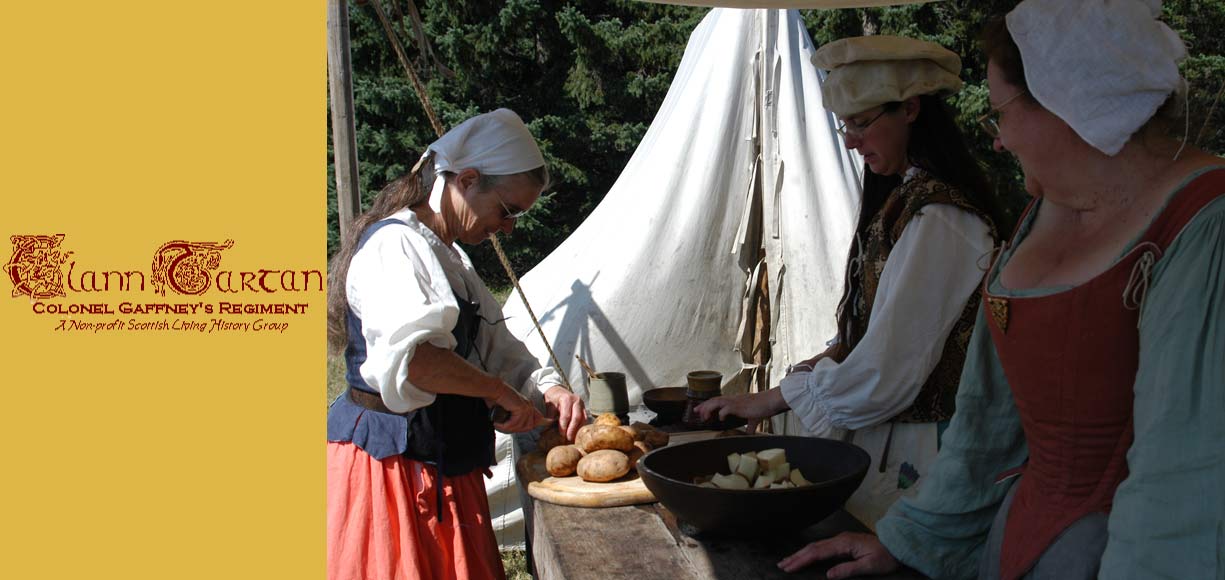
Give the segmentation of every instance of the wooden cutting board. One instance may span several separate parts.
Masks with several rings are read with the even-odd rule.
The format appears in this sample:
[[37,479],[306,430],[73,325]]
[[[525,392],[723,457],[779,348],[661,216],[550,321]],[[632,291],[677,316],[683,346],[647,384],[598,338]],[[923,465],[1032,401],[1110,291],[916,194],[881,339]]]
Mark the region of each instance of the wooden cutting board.
[[[656,498],[646,487],[636,472],[632,470],[628,475],[613,481],[602,483],[586,482],[577,476],[555,477],[549,474],[545,466],[545,453],[533,452],[523,456],[517,463],[517,474],[521,485],[525,485],[529,495],[540,500],[560,505],[592,508],[624,506],[656,502]],[[694,431],[671,434],[669,445],[711,438],[719,432],[713,431]]]

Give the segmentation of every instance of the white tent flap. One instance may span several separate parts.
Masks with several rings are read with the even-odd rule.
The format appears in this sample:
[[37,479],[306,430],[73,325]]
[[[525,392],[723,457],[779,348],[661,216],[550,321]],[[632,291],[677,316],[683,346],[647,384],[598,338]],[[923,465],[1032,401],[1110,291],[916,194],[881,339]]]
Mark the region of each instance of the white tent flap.
[[[626,372],[631,404],[636,405],[647,388],[683,385],[688,371],[714,369],[742,390],[756,367],[743,351],[750,347],[756,309],[745,306],[760,295],[755,280],[765,274],[772,315],[773,360],[767,362],[769,385],[776,385],[780,368],[821,351],[835,329],[834,310],[841,293],[843,266],[859,198],[860,160],[846,150],[820,100],[820,76],[809,60],[814,48],[797,11],[714,9],[693,32],[678,71],[661,108],[622,174],[591,215],[552,253],[522,278],[521,284],[576,392],[585,396],[586,378],[574,357],[580,355],[598,370]],[[552,363],[518,296],[511,295],[505,309],[508,327],[546,366]],[[501,476],[488,483],[494,516],[510,527],[520,521],[506,500],[512,482]],[[499,461],[509,463],[509,454],[500,453]]]

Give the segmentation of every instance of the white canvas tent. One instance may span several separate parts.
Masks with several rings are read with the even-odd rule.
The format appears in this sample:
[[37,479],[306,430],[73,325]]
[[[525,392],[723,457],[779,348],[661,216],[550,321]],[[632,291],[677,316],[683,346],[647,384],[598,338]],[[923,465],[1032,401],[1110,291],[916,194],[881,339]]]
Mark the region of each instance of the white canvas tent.
[[[786,365],[818,353],[835,333],[834,311],[841,294],[843,267],[859,199],[861,159],[845,149],[832,116],[822,108],[819,86],[823,76],[809,63],[814,48],[797,11],[713,9],[693,33],[667,98],[622,174],[597,208],[563,244],[522,278],[522,286],[576,393],[585,394],[584,375],[574,357],[577,353],[598,369],[626,372],[632,405],[639,403],[642,389],[683,385],[687,371],[710,368],[725,373],[725,391],[762,390],[776,384]],[[514,477],[511,437],[498,434],[499,464],[487,486],[500,544],[522,543],[522,513]],[[505,309],[509,327],[545,365],[553,365],[519,298],[511,295]],[[759,326],[769,338],[771,357],[752,354]],[[768,288],[769,320],[759,320],[759,289]],[[776,432],[801,433],[801,423],[784,418],[775,425]]]

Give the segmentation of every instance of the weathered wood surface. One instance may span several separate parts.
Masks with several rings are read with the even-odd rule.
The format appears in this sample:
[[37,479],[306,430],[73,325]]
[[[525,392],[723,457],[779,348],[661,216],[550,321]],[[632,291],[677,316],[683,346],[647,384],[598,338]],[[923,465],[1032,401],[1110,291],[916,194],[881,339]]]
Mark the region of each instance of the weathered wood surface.
[[[843,531],[865,531],[864,527],[846,512],[841,511],[800,533],[759,539],[692,537],[683,532],[670,512],[659,504],[592,509],[561,506],[529,499],[528,527],[531,562],[539,580],[557,580],[631,578],[636,580],[763,579],[825,579],[825,573],[835,562],[816,564],[797,574],[787,574],[777,568],[777,562],[812,541],[834,536]],[[885,580],[910,580],[923,578],[912,571],[874,578]]]

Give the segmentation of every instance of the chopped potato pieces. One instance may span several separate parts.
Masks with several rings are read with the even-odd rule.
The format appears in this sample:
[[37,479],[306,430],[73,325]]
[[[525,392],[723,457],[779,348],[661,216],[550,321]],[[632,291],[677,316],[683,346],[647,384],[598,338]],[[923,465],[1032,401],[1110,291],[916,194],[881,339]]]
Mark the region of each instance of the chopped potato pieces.
[[723,489],[786,489],[812,485],[798,469],[793,469],[787,460],[785,450],[777,447],[756,452],[732,453],[727,456],[728,474],[717,473],[692,478],[695,484],[704,487],[711,487]]

